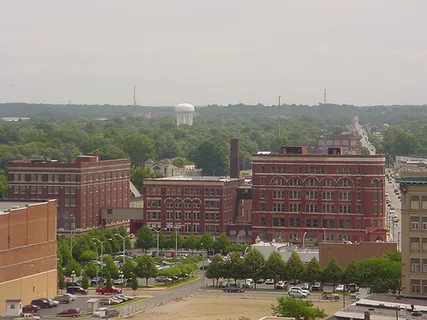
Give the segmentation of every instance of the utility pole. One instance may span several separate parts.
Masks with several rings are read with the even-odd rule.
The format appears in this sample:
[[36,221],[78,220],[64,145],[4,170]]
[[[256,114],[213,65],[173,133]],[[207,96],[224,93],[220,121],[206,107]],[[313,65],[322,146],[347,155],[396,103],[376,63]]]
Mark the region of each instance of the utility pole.
[[278,96],[278,133],[280,138],[281,134],[281,130],[280,117],[280,112],[281,100],[281,96]]
[[136,106],[136,85],[134,85],[134,106]]
[[324,89],[324,104],[328,103],[327,102],[327,89]]

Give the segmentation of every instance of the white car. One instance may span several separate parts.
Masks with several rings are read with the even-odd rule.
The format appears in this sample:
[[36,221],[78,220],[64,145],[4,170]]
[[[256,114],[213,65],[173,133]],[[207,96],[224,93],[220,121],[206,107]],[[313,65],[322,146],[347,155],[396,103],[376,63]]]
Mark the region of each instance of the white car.
[[288,290],[288,294],[290,291],[297,290],[298,290],[307,295],[310,295],[310,291],[305,289],[303,289],[299,287],[290,287]]
[[274,284],[274,279],[266,279],[265,284]]
[[276,289],[285,289],[286,283],[285,281],[278,281],[276,284],[275,290]]
[[70,298],[70,301],[74,301],[76,298],[76,296],[72,294],[68,293],[66,293],[62,295],[67,296]]
[[300,290],[290,290],[289,292],[288,290],[288,295],[293,297],[296,298],[307,298],[307,294],[305,293]]
[[338,285],[335,289],[334,291],[337,292],[343,292],[345,290],[345,286],[343,285]]
[[99,308],[94,312],[93,312],[92,316],[95,317],[104,317],[105,314],[108,309],[109,308],[101,307],[103,308]]

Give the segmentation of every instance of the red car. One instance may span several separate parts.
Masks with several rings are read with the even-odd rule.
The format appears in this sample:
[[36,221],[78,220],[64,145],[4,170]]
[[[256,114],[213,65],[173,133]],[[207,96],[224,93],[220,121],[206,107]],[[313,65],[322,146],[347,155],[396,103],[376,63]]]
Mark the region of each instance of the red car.
[[66,309],[58,313],[57,316],[62,317],[79,317],[80,315],[80,309],[78,308],[73,308],[71,309]]
[[22,310],[23,313],[33,313],[38,312],[41,308],[39,306],[35,305],[27,305],[23,307]]
[[103,294],[118,294],[122,293],[122,290],[120,288],[116,288],[114,287],[111,289],[109,289],[105,287],[101,288],[97,288],[96,290],[96,293]]

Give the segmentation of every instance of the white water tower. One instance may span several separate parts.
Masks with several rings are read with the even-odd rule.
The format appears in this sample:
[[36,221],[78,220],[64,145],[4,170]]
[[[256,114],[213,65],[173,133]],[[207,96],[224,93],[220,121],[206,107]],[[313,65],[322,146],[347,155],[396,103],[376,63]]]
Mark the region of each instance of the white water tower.
[[176,104],[175,110],[176,114],[177,124],[178,126],[184,124],[189,125],[193,125],[193,116],[195,109],[195,108],[192,104],[186,103],[181,103],[177,105]]

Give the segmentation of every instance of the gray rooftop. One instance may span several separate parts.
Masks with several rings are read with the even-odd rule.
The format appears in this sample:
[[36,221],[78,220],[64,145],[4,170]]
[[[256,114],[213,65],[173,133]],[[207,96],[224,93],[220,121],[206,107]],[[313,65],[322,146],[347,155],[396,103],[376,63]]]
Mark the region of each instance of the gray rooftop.
[[0,201],[0,214],[4,214],[13,209],[24,208],[28,205],[47,202],[43,200],[39,200],[31,201],[32,200],[24,201],[10,201],[6,200],[4,201]]
[[241,179],[221,176],[171,176],[173,177],[169,177],[154,179],[150,179],[153,180],[171,180],[190,181],[219,181],[223,182],[230,181],[236,181]]

